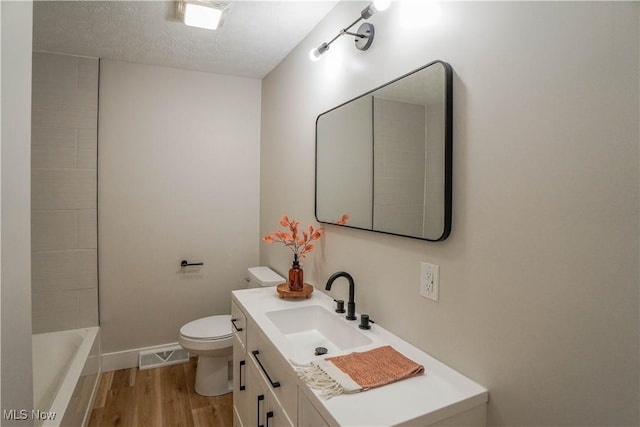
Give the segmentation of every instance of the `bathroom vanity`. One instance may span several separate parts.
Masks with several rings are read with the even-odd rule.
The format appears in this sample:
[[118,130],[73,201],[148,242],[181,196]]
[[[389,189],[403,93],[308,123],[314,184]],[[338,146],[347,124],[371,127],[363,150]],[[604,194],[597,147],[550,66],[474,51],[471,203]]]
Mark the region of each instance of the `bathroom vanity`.
[[[234,335],[233,354],[234,426],[323,426],[464,425],[485,426],[488,390],[376,324],[369,330],[358,329],[358,321],[347,321],[342,314],[335,313],[332,299],[321,292],[315,292],[310,299],[298,300],[280,299],[273,288],[237,290],[232,293],[232,319]],[[292,363],[303,364],[326,357],[365,351],[389,344],[405,356],[424,366],[424,374],[366,391],[323,399],[319,392],[308,387],[298,376]],[[314,351],[319,344],[329,350],[326,355],[315,356]]]

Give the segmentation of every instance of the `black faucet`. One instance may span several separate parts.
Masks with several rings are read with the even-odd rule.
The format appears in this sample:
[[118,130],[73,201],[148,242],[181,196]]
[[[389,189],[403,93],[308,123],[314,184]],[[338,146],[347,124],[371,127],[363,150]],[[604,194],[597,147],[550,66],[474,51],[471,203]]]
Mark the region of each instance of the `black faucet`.
[[336,279],[340,277],[344,277],[348,280],[349,284],[349,300],[347,304],[347,312],[346,319],[351,320],[356,320],[355,312],[354,291],[354,286],[355,286],[353,278],[349,273],[342,271],[338,271],[330,276],[328,280],[325,288],[327,291],[331,290],[331,286]]

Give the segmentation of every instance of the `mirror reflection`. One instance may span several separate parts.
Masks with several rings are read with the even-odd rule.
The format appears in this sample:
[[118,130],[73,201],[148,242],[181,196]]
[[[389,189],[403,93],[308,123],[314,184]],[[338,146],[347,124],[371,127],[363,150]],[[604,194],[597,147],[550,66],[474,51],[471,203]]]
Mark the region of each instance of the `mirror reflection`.
[[435,241],[442,240],[449,236],[451,225],[451,187],[452,71],[449,65],[440,61],[436,61],[319,115],[316,124],[316,217],[319,222],[334,223],[345,212],[350,218],[345,226]]

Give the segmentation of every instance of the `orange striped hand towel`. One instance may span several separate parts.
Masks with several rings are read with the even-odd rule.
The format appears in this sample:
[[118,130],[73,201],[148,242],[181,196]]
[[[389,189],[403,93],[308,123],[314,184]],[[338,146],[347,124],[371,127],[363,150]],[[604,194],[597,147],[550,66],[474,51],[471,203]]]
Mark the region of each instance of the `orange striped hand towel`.
[[296,370],[301,378],[312,388],[321,390],[321,397],[328,398],[345,393],[352,393],[370,389],[422,374],[424,370],[423,366],[409,359],[390,346],[383,346],[364,352],[354,352],[346,355],[331,357],[305,365],[297,365]]

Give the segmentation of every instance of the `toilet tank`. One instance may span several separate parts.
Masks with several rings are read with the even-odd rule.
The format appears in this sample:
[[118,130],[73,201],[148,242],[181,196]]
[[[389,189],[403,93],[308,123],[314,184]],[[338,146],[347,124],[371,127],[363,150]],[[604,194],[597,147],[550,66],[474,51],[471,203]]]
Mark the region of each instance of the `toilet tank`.
[[265,266],[260,266],[258,267],[254,267],[248,268],[249,278],[249,288],[255,288],[271,286],[275,286],[279,284],[284,283],[286,280],[276,272]]

